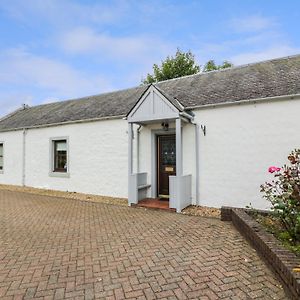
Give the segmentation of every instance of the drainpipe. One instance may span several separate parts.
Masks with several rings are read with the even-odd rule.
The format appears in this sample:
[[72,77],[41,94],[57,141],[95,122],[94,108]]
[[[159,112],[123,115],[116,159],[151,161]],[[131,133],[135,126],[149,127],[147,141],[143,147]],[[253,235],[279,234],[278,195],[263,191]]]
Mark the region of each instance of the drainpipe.
[[27,129],[25,128],[23,128],[23,149],[22,166],[22,186],[25,186],[26,180],[26,139]]
[[140,131],[142,127],[142,125],[139,125],[138,129],[137,127],[137,173],[141,172],[140,171],[140,163],[139,165],[140,159],[140,152],[139,154],[140,150]]
[[196,123],[193,121],[191,121],[191,125],[192,123],[195,127],[195,147],[196,169],[196,205],[199,205],[199,177],[200,179],[199,171],[200,173],[199,165],[200,161],[199,163],[199,130],[200,126]]

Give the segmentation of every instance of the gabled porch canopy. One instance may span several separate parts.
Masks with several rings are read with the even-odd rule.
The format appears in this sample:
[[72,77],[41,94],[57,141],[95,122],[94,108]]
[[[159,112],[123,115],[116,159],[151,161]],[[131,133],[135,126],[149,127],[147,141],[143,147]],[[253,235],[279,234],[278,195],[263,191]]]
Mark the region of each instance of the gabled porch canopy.
[[[147,195],[147,188],[151,187],[151,185],[147,181],[147,173],[133,173],[133,124],[145,125],[155,123],[175,121],[176,127],[176,176],[170,176],[170,207],[175,208],[179,212],[183,208],[189,204],[185,205],[184,201],[190,201],[191,183],[191,175],[183,176],[182,155],[182,121],[187,122],[191,122],[193,118],[191,115],[184,111],[184,108],[177,99],[172,98],[164,93],[155,86],[151,84],[149,87],[130,111],[127,115],[128,127],[128,205],[135,204]],[[152,187],[152,189],[154,185],[152,181]]]
[[153,85],[150,85],[149,87],[134,106],[129,112],[126,117],[129,124],[130,123],[143,124],[152,123],[165,120],[170,120],[178,118],[183,118],[187,121],[193,118],[185,112],[184,113],[184,108],[177,99],[175,99],[167,95]]

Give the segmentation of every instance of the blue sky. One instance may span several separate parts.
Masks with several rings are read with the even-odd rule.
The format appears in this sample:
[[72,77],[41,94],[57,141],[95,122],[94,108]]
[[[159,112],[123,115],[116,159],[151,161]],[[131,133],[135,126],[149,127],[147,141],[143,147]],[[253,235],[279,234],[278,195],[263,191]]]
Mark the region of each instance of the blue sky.
[[237,65],[300,53],[300,33],[299,29],[300,9],[300,0],[281,1],[277,0],[249,0],[155,1],[145,1],[55,0],[0,0],[0,116],[19,107],[24,103],[33,105],[90,95],[139,85],[143,77],[152,70],[153,63],[158,63],[168,55],[174,54],[177,47],[185,51],[190,50],[195,54],[197,62],[203,65],[208,59],[213,59],[220,63],[224,60],[229,60]]

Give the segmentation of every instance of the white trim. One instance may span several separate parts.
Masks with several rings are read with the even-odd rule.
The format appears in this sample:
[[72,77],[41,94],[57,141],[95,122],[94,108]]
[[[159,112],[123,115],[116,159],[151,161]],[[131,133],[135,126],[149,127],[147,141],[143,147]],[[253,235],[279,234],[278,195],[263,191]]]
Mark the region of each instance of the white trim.
[[[67,136],[62,136],[60,137],[51,137],[49,140],[49,177],[58,177],[69,178],[70,176],[70,160],[69,141],[69,137]],[[55,172],[54,169],[54,143],[55,141],[59,141],[62,140],[66,140],[67,148],[67,172]]]
[[[182,123],[180,118],[179,118],[177,119],[176,120],[176,176],[182,176],[183,174],[183,164],[182,145]],[[180,194],[179,191],[178,194]]]
[[[152,121],[156,121],[170,119],[174,119],[179,116],[179,109],[174,106],[155,86],[151,85],[127,115],[127,121],[130,123],[140,123]],[[152,95],[152,103],[154,103],[154,94],[158,94],[157,95],[161,100],[163,102],[168,106],[171,111],[166,113],[167,114],[160,114],[153,116],[155,117],[151,116],[135,117],[135,113],[136,113],[147,98]]]
[[157,190],[157,164],[158,160],[157,155],[157,136],[162,135],[176,135],[175,128],[171,128],[167,131],[162,130],[164,129],[155,129],[151,130],[151,197],[155,199],[158,195]]

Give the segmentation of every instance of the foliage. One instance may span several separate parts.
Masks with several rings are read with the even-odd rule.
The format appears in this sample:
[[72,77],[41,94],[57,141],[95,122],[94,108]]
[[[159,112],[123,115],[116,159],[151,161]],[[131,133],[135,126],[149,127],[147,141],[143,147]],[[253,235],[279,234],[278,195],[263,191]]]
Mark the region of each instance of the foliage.
[[204,65],[203,70],[203,72],[207,72],[215,70],[225,69],[226,68],[233,67],[233,64],[228,61],[224,61],[222,65],[216,65],[215,61],[214,60],[210,60]]
[[182,77],[182,76],[195,74],[200,71],[200,66],[196,64],[194,55],[189,51],[185,53],[178,49],[177,50],[174,58],[169,56],[162,62],[161,67],[154,63],[153,67],[154,75],[148,74],[146,78],[143,82],[144,84],[153,83],[174,78]]
[[300,256],[300,243],[295,243],[289,233],[283,228],[282,223],[279,218],[273,215],[260,215],[258,212],[257,214],[253,216],[257,222],[264,226],[266,230],[274,235],[277,239],[281,241],[285,248],[286,248],[293,252],[298,256]]
[[[188,75],[192,75],[200,72],[201,70],[200,66],[196,64],[195,57],[191,51],[184,52],[179,49],[177,49],[175,57],[169,56],[162,62],[160,66],[156,64],[153,65],[153,74],[148,73],[146,79],[142,80],[142,83],[145,84],[155,83],[161,81],[180,77]],[[216,65],[214,61],[212,60],[207,62],[201,72],[205,72],[227,68],[234,66],[230,62],[224,61],[222,65]]]
[[286,232],[285,235],[290,237],[291,241],[295,244],[300,243],[300,149],[294,149],[288,157],[289,165],[285,165],[281,168],[273,166],[269,168],[269,172],[274,174],[275,179],[262,185],[261,186],[261,190],[264,194],[264,198],[271,202],[272,208],[275,212],[275,216],[279,219]]

